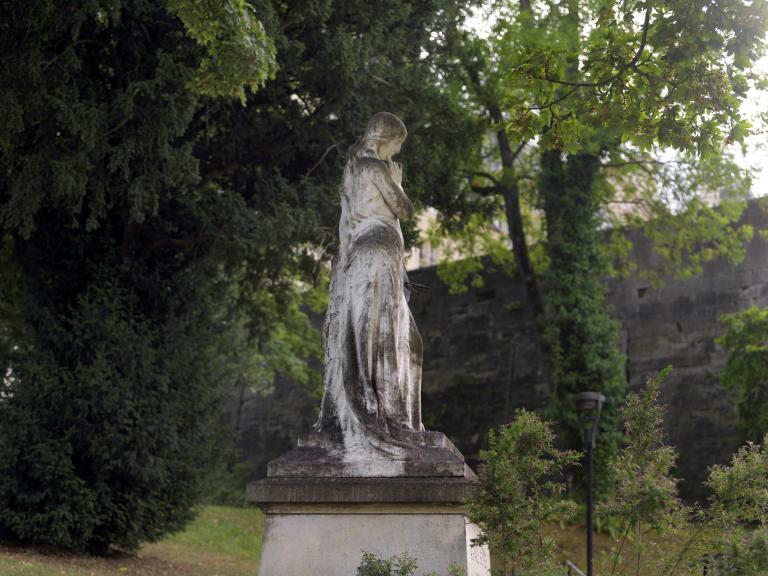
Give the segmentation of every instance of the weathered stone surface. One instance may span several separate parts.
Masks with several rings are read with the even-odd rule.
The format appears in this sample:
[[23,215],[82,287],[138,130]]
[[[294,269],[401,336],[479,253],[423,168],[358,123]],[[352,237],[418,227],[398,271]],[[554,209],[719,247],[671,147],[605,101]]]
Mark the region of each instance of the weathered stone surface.
[[477,480],[473,476],[441,478],[270,478],[249,483],[246,498],[266,512],[260,576],[281,575],[324,575],[355,574],[363,549],[385,558],[405,552],[418,560],[420,570],[446,574],[451,562],[463,568],[466,574],[484,576],[489,575],[490,561],[487,547],[472,547],[469,542],[480,534],[480,530],[466,519],[463,503],[469,498]]
[[340,439],[321,433],[308,434],[299,437],[298,447],[271,461],[268,465],[267,477],[308,478],[387,477],[455,477],[474,476],[465,463],[463,456],[441,432],[421,432],[409,431],[401,433],[398,439],[404,443],[395,456],[383,457],[374,452],[365,458],[350,458]]
[[[396,438],[410,445],[427,448],[434,448],[447,449],[463,461],[463,456],[453,443],[442,432],[434,431],[417,431],[401,430]],[[297,444],[299,448],[321,448],[330,451],[336,451],[340,449],[341,440],[331,434],[314,432],[312,433],[299,434]]]
[[428,449],[420,448],[408,448],[402,459],[371,458],[362,460],[345,461],[343,453],[331,453],[318,448],[297,448],[268,463],[268,477],[275,477],[459,477],[464,476],[466,467],[464,460],[457,457],[450,450],[435,448]]
[[266,518],[262,555],[259,576],[338,576],[355,574],[362,557],[362,551],[368,551],[383,559],[406,552],[418,561],[419,573],[434,572],[447,575],[451,564],[457,565],[468,576],[489,576],[490,558],[486,547],[471,547],[471,540],[480,533],[476,526],[468,522],[460,511],[435,513],[410,513],[410,508],[404,506],[399,511],[383,514],[378,511],[368,513],[364,510],[354,513],[290,513],[268,514]]
[[[399,152],[407,133],[403,122],[391,113],[381,112],[371,117],[361,138],[349,149],[340,187],[341,209],[339,224],[339,250],[332,267],[328,305],[323,326],[324,356],[324,390],[318,418],[313,430],[330,433],[339,438],[338,450],[328,454],[329,460],[317,469],[322,473],[337,460],[345,465],[336,467],[346,475],[397,475],[399,468],[388,461],[409,464],[414,456],[407,431],[422,432],[421,383],[423,356],[422,340],[408,305],[408,292],[404,263],[404,243],[400,222],[413,218],[413,206],[402,188],[402,168],[391,158]],[[294,454],[281,462],[294,469],[310,452]]]
[[247,500],[262,506],[280,504],[387,504],[392,503],[461,505],[470,495],[475,483],[474,474],[468,476],[451,478],[274,478],[268,478],[249,483],[247,490]]

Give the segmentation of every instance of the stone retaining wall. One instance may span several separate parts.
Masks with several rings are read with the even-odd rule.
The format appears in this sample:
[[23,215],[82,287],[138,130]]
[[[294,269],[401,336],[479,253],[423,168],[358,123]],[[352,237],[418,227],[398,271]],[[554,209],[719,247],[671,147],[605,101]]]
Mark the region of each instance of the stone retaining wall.
[[[669,441],[681,451],[677,473],[683,480],[681,491],[688,496],[702,495],[700,484],[710,464],[724,462],[744,438],[737,425],[734,411],[719,385],[719,375],[727,356],[713,341],[723,330],[717,319],[723,314],[755,305],[768,306],[768,243],[758,233],[748,246],[746,259],[736,267],[723,260],[707,264],[702,275],[689,280],[664,279],[664,285],[656,290],[647,281],[636,279],[610,282],[609,304],[622,325],[621,346],[627,357],[626,371],[629,389],[641,387],[647,377],[670,363],[675,369],[663,387],[662,398],[669,407],[667,426]],[[413,295],[411,307],[424,340],[423,414],[426,427],[445,432],[473,465],[488,428],[508,421],[517,407],[539,408],[545,405],[549,388],[543,378],[541,359],[535,345],[532,319],[525,303],[522,283],[499,273],[488,273],[484,286],[461,295],[449,295],[433,267],[410,273],[411,281],[430,286],[430,293]],[[279,381],[274,394],[266,398],[247,396],[241,404],[239,423],[245,455],[259,466],[255,475],[264,475],[266,462],[294,446],[299,432],[311,428],[320,402],[294,383]],[[757,230],[768,229],[768,213],[753,202],[744,216]],[[655,258],[646,240],[636,241],[636,256],[643,266],[655,267]]]

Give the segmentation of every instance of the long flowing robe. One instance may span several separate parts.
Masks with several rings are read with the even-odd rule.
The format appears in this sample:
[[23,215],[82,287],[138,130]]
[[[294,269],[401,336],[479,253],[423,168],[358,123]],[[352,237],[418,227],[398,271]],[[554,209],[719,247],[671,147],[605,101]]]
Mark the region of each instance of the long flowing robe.
[[374,157],[351,158],[345,171],[341,189],[342,211],[339,227],[340,249],[332,274],[329,305],[324,326],[324,394],[316,430],[340,431],[347,454],[371,454],[372,450],[395,457],[408,442],[403,440],[403,432],[423,430],[421,419],[421,400],[422,341],[409,308],[404,291],[404,244],[398,218],[409,218],[412,208],[401,187],[392,179],[387,163]]

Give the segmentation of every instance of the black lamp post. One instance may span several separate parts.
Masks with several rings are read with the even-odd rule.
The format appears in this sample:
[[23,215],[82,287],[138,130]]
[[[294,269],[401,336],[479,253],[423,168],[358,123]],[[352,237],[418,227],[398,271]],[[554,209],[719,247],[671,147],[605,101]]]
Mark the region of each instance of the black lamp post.
[[597,429],[602,407],[606,398],[598,392],[586,391],[574,395],[573,397],[578,415],[584,431],[586,449],[587,471],[588,484],[587,489],[587,576],[593,576],[593,459],[592,454],[596,444]]

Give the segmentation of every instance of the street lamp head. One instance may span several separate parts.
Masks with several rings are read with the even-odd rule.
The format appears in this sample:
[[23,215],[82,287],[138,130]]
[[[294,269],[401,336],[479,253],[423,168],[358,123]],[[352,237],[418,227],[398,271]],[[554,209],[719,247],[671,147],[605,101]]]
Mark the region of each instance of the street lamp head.
[[585,391],[575,394],[573,397],[577,410],[579,414],[588,413],[592,413],[599,410],[605,401],[605,397],[601,393],[593,391]]
[[597,427],[603,405],[606,399],[601,393],[594,391],[585,391],[573,395],[573,399],[580,421],[585,432],[585,441],[591,449],[595,447]]

